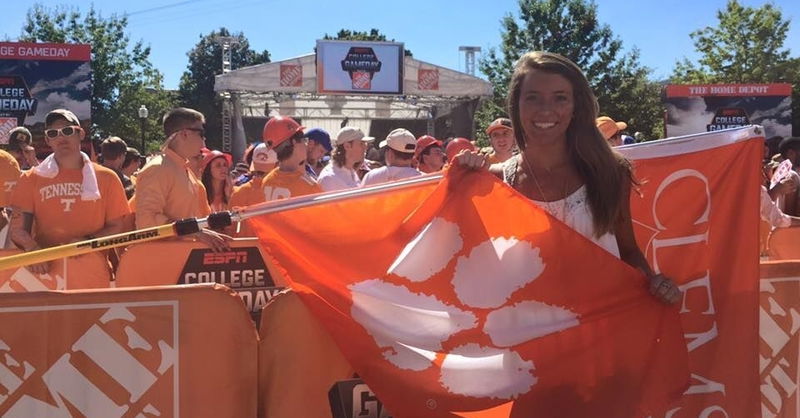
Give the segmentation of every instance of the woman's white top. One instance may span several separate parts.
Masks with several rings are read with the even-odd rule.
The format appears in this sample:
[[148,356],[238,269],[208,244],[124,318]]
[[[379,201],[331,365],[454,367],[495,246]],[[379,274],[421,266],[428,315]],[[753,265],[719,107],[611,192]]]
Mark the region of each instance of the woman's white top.
[[[586,186],[582,185],[573,193],[561,200],[547,202],[531,200],[551,215],[576,231],[594,243],[618,258],[620,257],[619,249],[615,235],[610,232],[596,238],[594,231],[593,214],[587,198]],[[516,180],[517,158],[512,158],[503,163],[503,181],[513,187]]]

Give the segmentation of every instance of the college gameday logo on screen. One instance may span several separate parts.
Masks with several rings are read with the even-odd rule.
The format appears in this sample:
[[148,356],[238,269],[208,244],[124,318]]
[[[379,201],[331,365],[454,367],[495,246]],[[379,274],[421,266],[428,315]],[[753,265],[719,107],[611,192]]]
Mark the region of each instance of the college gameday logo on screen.
[[380,71],[381,64],[372,48],[366,47],[351,47],[344,60],[341,61],[342,70],[347,71],[352,81],[352,88],[358,90],[367,90],[371,89],[371,81],[375,73]]
[[[43,324],[49,329],[0,334],[0,416],[9,417],[80,416],[95,417],[179,416],[178,346],[178,301],[152,301],[117,303],[58,305],[6,308],[0,308],[0,321],[6,324]],[[150,317],[160,317],[170,319],[163,321],[138,321]],[[41,341],[35,344],[31,343],[31,337]]]

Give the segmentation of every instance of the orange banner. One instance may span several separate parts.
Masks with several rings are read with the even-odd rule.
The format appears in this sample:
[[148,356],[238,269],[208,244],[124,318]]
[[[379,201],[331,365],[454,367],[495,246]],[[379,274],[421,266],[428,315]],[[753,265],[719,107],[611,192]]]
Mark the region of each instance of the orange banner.
[[330,416],[330,408],[327,394],[331,387],[338,381],[352,377],[355,372],[339,350],[332,338],[322,327],[293,291],[287,289],[274,297],[263,310],[260,322],[259,334],[261,339],[259,346],[259,416],[266,418],[305,417],[321,417]]
[[[50,269],[48,273],[41,275],[32,273],[24,267],[0,271],[0,292],[18,292],[52,290],[61,290],[109,288],[111,276],[110,267],[103,251],[70,258],[50,261]],[[0,258],[21,253],[21,250],[0,250]]]
[[679,326],[678,307],[666,307],[648,294],[643,275],[555,219],[486,172],[466,172],[455,167],[435,189],[399,190],[379,195],[357,197],[336,204],[279,212],[250,220],[266,249],[273,255],[306,305],[332,336],[355,369],[390,411],[402,417],[435,417],[460,416],[463,412],[484,411],[513,402],[515,417],[550,417],[555,410],[562,416],[589,416],[598,410],[615,417],[656,410],[668,400],[679,397],[688,384],[686,349]]
[[286,282],[260,247],[257,240],[253,238],[235,240],[231,242],[231,252],[216,253],[204,244],[185,240],[168,240],[134,245],[128,248],[121,257],[116,276],[116,287],[209,283],[223,284],[237,292],[248,310],[257,318],[262,308],[282,288],[286,286]]
[[798,397],[798,385],[800,385],[800,365],[797,360],[800,350],[800,339],[798,335],[800,328],[800,301],[797,297],[800,293],[800,260],[793,261],[761,262],[759,323],[760,345],[760,359],[759,366],[762,398],[761,409],[763,417],[800,418],[800,401]]
[[256,415],[257,345],[254,328],[237,297],[227,289],[217,285],[92,291],[16,293],[0,294],[0,415],[7,417],[80,416],[91,417],[172,417],[187,416],[252,417]]
[[644,144],[621,149],[635,161],[637,176],[641,182],[641,196],[632,195],[631,203],[637,240],[654,269],[676,279],[684,293],[681,309],[681,321],[688,350],[692,383],[682,400],[666,409],[659,417],[737,416],[750,417],[760,416],[758,337],[759,172],[763,146],[760,127],[750,127]]

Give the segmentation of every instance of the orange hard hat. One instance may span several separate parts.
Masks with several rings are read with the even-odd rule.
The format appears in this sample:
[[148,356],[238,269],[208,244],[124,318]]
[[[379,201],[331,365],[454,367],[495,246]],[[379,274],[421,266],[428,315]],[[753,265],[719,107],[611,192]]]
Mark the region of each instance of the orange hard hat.
[[271,141],[273,148],[285,141],[304,129],[300,124],[290,117],[277,116],[270,119],[265,125],[263,131],[262,138],[265,143]]
[[447,161],[452,162],[453,158],[459,153],[463,150],[473,151],[477,150],[475,146],[466,138],[458,137],[460,138],[455,138],[449,142],[446,147],[445,153],[447,157]]

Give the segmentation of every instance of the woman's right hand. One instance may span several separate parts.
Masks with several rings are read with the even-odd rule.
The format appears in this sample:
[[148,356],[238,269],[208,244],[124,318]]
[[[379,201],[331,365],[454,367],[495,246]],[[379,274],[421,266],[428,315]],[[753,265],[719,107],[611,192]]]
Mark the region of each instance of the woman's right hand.
[[489,164],[487,162],[486,156],[482,155],[475,151],[462,150],[460,153],[455,156],[453,160],[455,165],[458,165],[466,168],[475,170],[488,169]]

